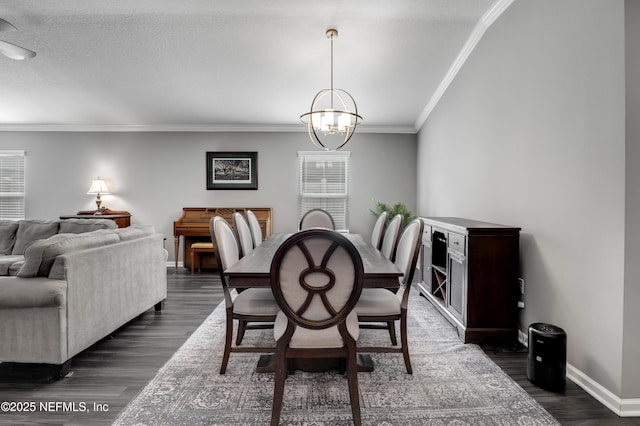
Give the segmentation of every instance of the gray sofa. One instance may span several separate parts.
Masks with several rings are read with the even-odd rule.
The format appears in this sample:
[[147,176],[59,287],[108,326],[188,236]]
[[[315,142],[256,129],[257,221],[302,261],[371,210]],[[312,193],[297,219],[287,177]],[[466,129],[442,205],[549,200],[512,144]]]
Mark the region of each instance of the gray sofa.
[[72,357],[152,307],[159,311],[167,293],[166,261],[167,253],[163,246],[163,235],[156,233],[151,226],[137,226],[118,228],[109,220],[70,219],[58,221],[0,221],[0,317],[0,362],[51,364],[56,365],[55,374],[63,378],[69,371]]

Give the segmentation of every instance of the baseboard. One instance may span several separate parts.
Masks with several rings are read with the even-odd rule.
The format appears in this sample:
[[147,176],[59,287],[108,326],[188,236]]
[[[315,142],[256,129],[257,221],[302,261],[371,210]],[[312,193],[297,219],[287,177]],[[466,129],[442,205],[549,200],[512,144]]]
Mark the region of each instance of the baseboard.
[[[168,261],[166,262],[167,268],[176,268],[176,264],[175,261]],[[178,267],[180,268],[184,266],[183,260],[178,262]]]
[[[572,365],[567,362],[567,370],[566,377],[579,386],[589,394],[617,415],[621,417],[640,417],[640,398],[622,399],[611,392]],[[518,340],[523,346],[528,347],[528,335],[525,331],[518,329]]]
[[621,399],[585,374],[570,364],[567,364],[567,377],[600,402],[620,417],[640,417],[640,398],[626,399]]

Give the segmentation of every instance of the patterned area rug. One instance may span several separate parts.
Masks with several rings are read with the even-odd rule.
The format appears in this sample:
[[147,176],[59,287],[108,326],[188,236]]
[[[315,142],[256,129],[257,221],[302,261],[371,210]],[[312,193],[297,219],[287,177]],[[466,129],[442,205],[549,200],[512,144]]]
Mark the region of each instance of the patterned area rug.
[[[376,369],[371,373],[358,373],[362,418],[364,425],[558,425],[554,419],[475,345],[462,343],[458,338],[455,329],[423,298],[416,293],[411,295],[409,333],[413,375],[407,375],[401,354],[372,354]],[[224,335],[224,308],[220,304],[141,392],[123,411],[113,425],[264,425],[270,422],[274,374],[254,372],[259,354],[232,354],[225,376],[219,374]],[[309,373],[299,371],[287,378],[281,424],[289,425],[322,426],[351,425],[352,421],[346,378],[337,372]],[[247,331],[246,343],[273,344],[272,330]],[[362,345],[388,341],[388,334],[382,331],[362,330],[361,337]]]

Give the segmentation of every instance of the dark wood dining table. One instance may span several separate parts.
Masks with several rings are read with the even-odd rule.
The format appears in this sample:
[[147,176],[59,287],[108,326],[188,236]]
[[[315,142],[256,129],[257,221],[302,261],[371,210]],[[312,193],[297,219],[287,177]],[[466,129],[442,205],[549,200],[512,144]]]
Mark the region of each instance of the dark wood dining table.
[[[272,260],[279,246],[291,235],[282,233],[269,236],[263,243],[230,267],[224,272],[226,276],[229,287],[238,288],[270,287],[270,272]],[[363,261],[364,273],[364,288],[384,288],[395,289],[399,288],[398,278],[404,274],[366,239],[358,234],[344,234],[355,246]],[[319,371],[335,367],[335,365],[318,365],[316,360],[297,360],[297,368],[309,371]],[[373,371],[373,362],[369,354],[358,354],[358,371],[367,372]],[[273,371],[273,359],[269,354],[261,356],[256,371],[263,372]]]
[[[270,287],[270,273],[271,263],[277,249],[291,234],[272,234],[260,245],[227,269],[224,273],[227,277],[229,287],[239,288]],[[358,234],[344,234],[355,246],[362,259],[364,268],[364,288],[386,288],[395,289],[399,287],[398,278],[403,275],[400,270],[367,240]]]

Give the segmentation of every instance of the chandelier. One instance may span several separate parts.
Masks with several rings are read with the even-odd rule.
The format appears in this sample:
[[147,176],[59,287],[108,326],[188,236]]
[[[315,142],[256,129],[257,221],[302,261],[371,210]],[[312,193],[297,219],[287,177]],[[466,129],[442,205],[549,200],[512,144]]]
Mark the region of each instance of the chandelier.
[[300,116],[301,121],[307,126],[309,135],[313,143],[324,150],[333,151],[340,149],[350,140],[356,128],[361,123],[362,118],[358,113],[354,98],[347,91],[340,89],[334,89],[333,66],[333,41],[338,35],[338,30],[330,29],[325,32],[331,43],[331,82],[330,89],[324,89],[318,92],[313,99],[310,111]]

